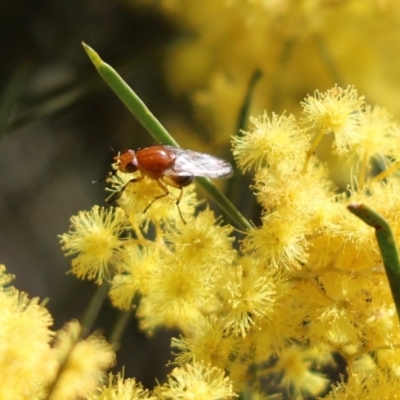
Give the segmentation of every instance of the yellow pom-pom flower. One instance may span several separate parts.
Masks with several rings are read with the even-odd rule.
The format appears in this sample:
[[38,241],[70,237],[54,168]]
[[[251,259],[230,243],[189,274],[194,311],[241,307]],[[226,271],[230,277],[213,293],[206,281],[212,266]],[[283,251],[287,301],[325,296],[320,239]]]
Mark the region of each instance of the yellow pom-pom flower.
[[101,283],[105,279],[109,279],[111,275],[111,271],[118,268],[118,262],[121,261],[121,249],[122,241],[121,236],[127,224],[124,212],[121,209],[115,208],[108,209],[94,206],[92,210],[87,212],[80,212],[78,215],[71,218],[71,228],[69,232],[60,236],[61,242],[66,255],[77,255],[72,262],[72,272],[81,278],[94,279],[97,283]]

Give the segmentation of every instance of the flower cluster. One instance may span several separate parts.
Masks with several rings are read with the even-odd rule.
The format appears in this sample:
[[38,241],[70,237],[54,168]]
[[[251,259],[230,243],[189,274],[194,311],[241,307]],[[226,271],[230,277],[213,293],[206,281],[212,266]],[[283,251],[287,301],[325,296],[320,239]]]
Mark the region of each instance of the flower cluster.
[[[204,0],[200,2],[189,0],[128,0],[127,4],[152,6],[171,20],[185,33],[184,40],[176,41],[166,52],[164,69],[167,82],[173,92],[186,95],[190,98],[201,126],[209,130],[208,138],[218,145],[228,142],[229,138],[237,128],[237,119],[250,80],[255,71],[260,70],[263,74],[257,85],[251,100],[253,115],[260,115],[264,109],[280,112],[286,110],[297,113],[300,109],[298,99],[317,88],[329,88],[333,82],[341,84],[353,82],[359,90],[398,115],[400,111],[398,97],[400,58],[393,56],[399,53],[399,39],[400,3],[394,0],[347,1],[342,0]],[[183,142],[188,136],[187,131],[197,134],[190,119],[186,125],[172,117],[168,122]]]
[[[195,200],[192,188],[185,188],[181,204],[187,224],[181,219],[174,202],[176,192],[155,201],[145,214],[143,210],[155,194],[151,181],[128,183],[121,193],[118,208],[108,210],[98,207],[72,218],[72,229],[61,237],[66,254],[74,254],[73,273],[89,279],[111,281],[110,297],[116,307],[130,309],[136,293],[141,299],[137,312],[143,329],[152,330],[161,325],[179,327],[183,335],[172,340],[177,366],[165,383],[149,393],[133,380],[111,377],[109,385],[99,389],[98,399],[106,398],[106,393],[115,393],[115,398],[123,398],[121,393],[131,393],[134,399],[228,399],[243,391],[251,391],[254,396],[286,391],[293,398],[321,395],[329,390],[330,380],[323,373],[324,368],[334,363],[333,354],[339,354],[347,364],[349,376],[347,381],[337,383],[326,398],[359,398],[376,395],[375,385],[389,398],[398,391],[400,327],[373,230],[347,211],[346,205],[353,202],[369,203],[390,222],[396,237],[400,238],[400,183],[395,174],[399,162],[396,142],[400,139],[400,127],[384,110],[368,105],[353,87],[335,87],[323,93],[317,92],[302,103],[302,116],[266,114],[252,120],[252,129],[233,138],[233,154],[242,171],[255,171],[254,192],[262,208],[261,225],[248,231],[236,251],[231,227],[218,222],[209,208],[193,215]],[[330,166],[322,163],[317,156],[321,139],[331,135],[333,151],[348,159],[353,175],[353,184],[341,192],[330,182]],[[113,180],[129,179],[116,174]],[[154,227],[155,236],[151,237],[150,222]],[[375,170],[379,159],[380,171]]]
[[58,332],[53,332],[50,327],[54,321],[44,305],[39,303],[38,299],[29,299],[27,295],[8,285],[12,277],[6,274],[4,266],[0,266],[0,281],[1,325],[0,374],[1,378],[0,393],[0,399],[55,399],[66,400],[74,398],[83,398],[87,393],[94,392],[105,376],[105,371],[113,365],[115,360],[115,355],[110,346],[101,336],[95,334],[84,339],[80,338],[81,328],[77,322],[71,322]]

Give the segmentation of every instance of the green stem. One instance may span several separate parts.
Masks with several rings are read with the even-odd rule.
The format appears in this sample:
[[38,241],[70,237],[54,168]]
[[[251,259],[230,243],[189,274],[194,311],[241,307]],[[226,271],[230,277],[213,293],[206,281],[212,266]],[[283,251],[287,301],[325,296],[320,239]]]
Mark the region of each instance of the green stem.
[[130,319],[132,314],[132,310],[128,310],[130,311],[126,311],[120,312],[120,313],[112,331],[109,337],[109,341],[112,345],[116,345],[118,346],[122,335],[124,332],[126,326]]
[[371,208],[364,204],[351,204],[347,207],[351,212],[373,228],[375,228],[375,233],[378,244],[387,276],[396,308],[399,319],[400,319],[400,260],[395,238],[392,230],[386,219]]
[[[260,69],[256,69],[253,73],[248,84],[247,90],[242,104],[239,113],[236,127],[235,128],[235,132],[233,134],[239,137],[243,136],[243,132],[247,127],[249,119],[251,103],[253,98],[255,88],[257,84],[262,77],[262,72]],[[228,198],[237,198],[237,194],[241,189],[241,185],[243,181],[243,175],[239,171],[235,161],[232,154],[232,152],[229,160],[233,166],[234,170],[234,175],[227,184],[226,191]],[[253,200],[256,197],[252,197]]]
[[325,134],[325,132],[324,131],[320,131],[316,137],[314,138],[308,151],[307,151],[305,163],[304,162],[302,173],[305,174],[306,174],[309,162],[317,147],[322,138]]
[[[83,42],[82,44],[89,57],[103,79],[110,87],[126,106],[130,111],[153,137],[157,141],[161,143],[179,147],[178,143],[174,139],[152,113],[143,102],[111,66],[102,61],[98,54]],[[226,196],[225,196],[214,186],[210,180],[203,178],[198,178],[199,182],[203,187],[218,203],[223,210],[244,230],[252,229],[251,224],[246,219],[235,207]]]
[[196,179],[201,185],[216,201],[225,213],[230,216],[230,218],[236,222],[241,228],[246,230],[254,228],[250,223],[238,210],[222,192],[215,187],[211,180],[207,178],[200,177]]
[[108,294],[110,287],[110,283],[104,283],[98,287],[96,293],[92,297],[90,302],[82,317],[81,323],[82,327],[81,336],[82,337],[86,336],[90,331],[93,325]]
[[235,134],[242,135],[241,131],[245,129],[247,125],[249,118],[251,103],[253,99],[254,91],[257,84],[262,77],[263,74],[261,69],[256,69],[253,73],[249,81],[246,93],[245,92],[245,97],[241,106],[239,113],[236,130]]

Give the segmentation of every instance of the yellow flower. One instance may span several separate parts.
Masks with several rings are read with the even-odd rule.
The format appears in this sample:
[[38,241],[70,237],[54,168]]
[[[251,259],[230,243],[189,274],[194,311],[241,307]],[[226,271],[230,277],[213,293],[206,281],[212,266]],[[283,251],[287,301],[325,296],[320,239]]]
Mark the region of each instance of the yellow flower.
[[363,121],[363,114],[365,107],[364,96],[358,96],[357,90],[353,86],[349,86],[345,89],[336,86],[324,93],[315,92],[314,96],[309,96],[302,102],[304,117],[303,121],[315,127],[324,133],[329,133],[333,132],[335,136],[335,145],[339,154],[346,152],[353,146],[359,143],[361,139],[361,135],[359,129]]
[[334,193],[327,178],[327,170],[321,164],[311,163],[310,173],[305,175],[299,172],[289,175],[265,168],[260,170],[256,173],[254,189],[256,190],[257,198],[269,215],[275,210],[285,214],[289,212],[292,218],[307,219],[315,219],[318,210],[322,208],[327,208],[329,203],[331,203]]
[[325,348],[333,346],[338,348],[349,345],[357,345],[361,344],[355,325],[354,317],[351,312],[336,304],[333,304],[322,309],[317,310],[310,315],[310,324],[308,328],[308,335],[310,339],[315,345],[319,344],[321,348]]
[[393,151],[398,148],[399,130],[399,125],[394,121],[392,116],[384,109],[380,107],[368,105],[365,110],[361,125],[359,129],[361,139],[358,146],[354,150],[358,155],[360,160],[364,161],[364,159],[371,161],[372,157],[376,155],[384,155],[399,158],[399,154]]
[[237,396],[233,391],[232,384],[228,377],[224,376],[224,372],[216,367],[207,366],[200,362],[196,362],[192,364],[187,364],[174,369],[168,377],[168,381],[162,386],[156,387],[155,392],[158,400],[167,400],[171,399],[180,400],[219,400],[230,399]]
[[215,290],[215,278],[204,268],[199,268],[172,256],[164,256],[157,269],[152,270],[149,274],[148,284],[151,289],[149,293],[142,298],[138,313],[140,317],[145,319],[142,323],[149,328],[154,327],[154,324],[162,323],[168,326],[180,326],[182,329],[194,319],[198,318],[203,307],[206,309],[217,301],[217,294]]
[[159,266],[162,255],[157,247],[148,245],[140,247],[136,245],[127,247],[126,256],[119,266],[122,273],[115,275],[112,281],[112,286],[110,290],[110,296],[112,301],[115,306],[124,309],[129,309],[132,305],[133,298],[136,292],[143,294],[147,294],[151,295],[152,288],[149,284],[149,279],[151,271],[156,270]]
[[51,392],[50,399],[59,400],[83,397],[95,390],[104,378],[106,369],[110,368],[115,363],[115,353],[111,350],[111,346],[100,336],[95,334],[90,336],[85,339],[78,339],[82,329],[77,322],[71,322],[62,330],[58,332],[54,346],[60,361],[60,370]]
[[282,212],[276,212],[263,217],[263,225],[259,228],[251,230],[243,241],[242,248],[244,252],[256,257],[259,260],[267,264],[272,268],[278,270],[282,268],[288,270],[294,270],[299,269],[302,264],[306,263],[308,256],[308,249],[309,245],[305,239],[305,235],[308,226],[304,226],[304,222],[297,215],[291,216],[290,214]]
[[398,377],[387,371],[382,371],[378,370],[375,374],[367,374],[363,373],[355,374],[350,374],[347,382],[341,382],[336,384],[328,395],[323,398],[325,399],[345,400],[350,399],[374,399],[378,400],[397,399],[400,392],[400,383]]
[[243,136],[237,136],[233,137],[233,153],[238,163],[245,172],[251,168],[259,169],[263,167],[267,167],[279,171],[286,176],[291,175],[296,171],[300,170],[304,161],[306,150],[308,143],[308,138],[305,134],[299,127],[293,115],[285,116],[286,115],[279,116],[273,113],[271,119],[265,112],[262,117],[250,119],[253,125],[253,129],[248,132],[244,132]]
[[78,215],[71,218],[71,228],[69,232],[60,236],[61,242],[66,255],[73,255],[78,254],[76,258],[72,261],[72,272],[81,278],[94,279],[99,283],[110,278],[112,270],[118,269],[118,263],[121,259],[121,250],[122,240],[120,237],[126,226],[126,219],[123,211],[118,208],[113,208],[107,209],[94,206],[92,210],[88,212],[80,212]]
[[[48,327],[54,322],[48,311],[38,303],[38,299],[29,300],[26,294],[19,292],[15,288],[1,289],[0,294],[0,374],[0,399],[26,399],[45,398],[45,388],[53,379],[56,368],[55,354],[50,345],[54,334]],[[1,281],[6,282],[9,278],[5,273],[4,266],[1,266]]]
[[148,390],[143,388],[143,386],[134,379],[124,379],[122,375],[118,373],[115,377],[111,372],[108,380],[108,384],[103,386],[98,389],[98,394],[86,397],[89,400],[156,400],[156,397],[151,395],[151,394]]
[[371,176],[376,173],[377,168],[393,172],[389,169],[393,164],[394,170],[398,169],[399,151],[400,147],[399,143],[399,135],[400,129],[399,124],[394,121],[392,116],[384,109],[380,107],[373,107],[368,105],[365,110],[359,132],[361,139],[356,147],[353,148],[350,155],[347,160],[349,164],[353,164],[354,172],[358,171],[358,183],[361,189]]
[[263,318],[257,320],[257,326],[245,337],[248,341],[247,346],[251,351],[253,362],[262,364],[273,355],[279,355],[284,352],[293,341],[299,341],[303,339],[302,337],[306,315],[304,308],[304,302],[300,301],[301,296],[296,281],[290,279],[290,274],[281,273],[277,273],[270,269],[266,265],[265,274],[273,283],[276,294],[274,298],[274,302]]
[[[55,333],[48,328],[53,322],[52,317],[46,309],[38,303],[38,299],[28,299],[27,295],[13,288],[1,288],[0,293],[0,378],[2,383],[0,387],[0,399],[47,399],[68,400],[72,398],[85,397],[93,393],[101,381],[105,369],[111,367],[115,358],[114,353],[104,339],[93,335],[85,340],[77,341],[81,330],[77,323],[71,323],[65,330],[58,332],[54,343]],[[0,282],[6,282],[9,278],[5,272],[4,266],[0,266]]]
[[192,323],[185,333],[185,337],[175,338],[172,339],[172,347],[180,351],[176,354],[175,363],[184,364],[194,361],[192,360],[202,361],[223,370],[230,370],[232,362],[237,356],[242,346],[241,340],[226,329],[225,320],[214,315],[209,317],[201,316],[192,322]]
[[274,304],[277,298],[276,288],[273,275],[268,273],[248,257],[241,260],[240,264],[237,268],[229,270],[227,275],[224,280],[223,294],[226,307],[225,325],[228,331],[231,330],[235,336],[246,336],[247,332],[253,327],[259,329],[258,322],[264,318],[272,317],[274,310]]
[[325,364],[327,362],[326,353],[319,352],[315,350],[311,349],[294,346],[292,346],[285,351],[281,356],[275,368],[282,371],[283,373],[282,385],[287,385],[293,392],[293,398],[300,398],[304,395],[316,396],[325,390],[330,382],[328,378],[310,368],[321,360],[323,360]]
[[164,237],[180,260],[184,263],[190,264],[192,268],[207,268],[210,274],[214,271],[221,271],[221,269],[231,264],[235,256],[235,252],[232,248],[233,239],[230,235],[233,229],[227,225],[223,226],[217,223],[213,212],[208,209],[200,213],[187,224],[176,227],[173,226],[167,227],[166,233]]
[[377,271],[370,269],[350,274],[345,271],[335,269],[318,276],[318,286],[321,290],[304,282],[297,284],[303,287],[298,296],[299,300],[306,295],[309,300],[304,302],[308,323],[304,338],[320,348],[343,348],[349,346],[362,346],[366,344],[369,348],[382,348],[400,340],[399,325],[385,277]]
[[371,268],[380,263],[380,256],[374,236],[373,230],[357,218],[349,213],[345,206],[350,203],[356,201],[369,201],[366,196],[358,194],[350,199],[340,198],[338,202],[330,205],[329,209],[329,213],[325,214],[326,220],[321,222],[321,234],[315,236],[315,240],[312,240],[314,251],[311,256],[316,265],[322,266],[321,261],[327,255],[337,268],[349,270],[353,270]]

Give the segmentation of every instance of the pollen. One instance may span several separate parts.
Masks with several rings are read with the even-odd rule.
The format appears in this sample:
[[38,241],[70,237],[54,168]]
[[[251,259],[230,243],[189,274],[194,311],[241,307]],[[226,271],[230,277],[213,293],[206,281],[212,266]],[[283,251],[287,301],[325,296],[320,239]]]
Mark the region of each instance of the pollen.
[[335,143],[338,153],[341,154],[356,144],[360,142],[361,137],[359,131],[360,126],[362,122],[365,105],[365,101],[363,96],[359,96],[357,90],[352,86],[348,86],[345,90],[337,85],[323,94],[317,90],[313,96],[308,96],[302,104],[304,116],[303,121],[305,123],[311,124],[323,133],[329,133],[333,132],[335,136]]
[[126,220],[124,212],[118,208],[107,209],[96,206],[90,211],[84,211],[71,218],[71,227],[69,232],[60,236],[61,242],[66,255],[76,255],[72,262],[72,270],[78,277],[96,280],[97,283],[101,283],[105,279],[110,278],[110,268],[113,270],[120,259],[121,243],[122,243],[121,235],[126,227]]

